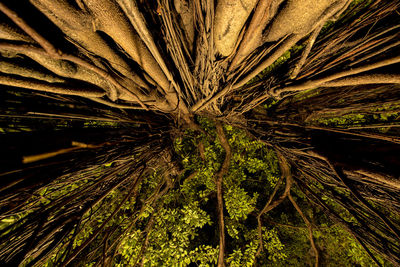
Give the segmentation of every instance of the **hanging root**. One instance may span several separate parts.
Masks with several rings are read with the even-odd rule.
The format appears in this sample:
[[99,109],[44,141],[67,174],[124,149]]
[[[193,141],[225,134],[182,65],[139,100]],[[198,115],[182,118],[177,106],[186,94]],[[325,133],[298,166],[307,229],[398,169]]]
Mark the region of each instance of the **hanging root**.
[[[256,258],[263,250],[262,231],[262,215],[270,211],[282,203],[290,193],[291,188],[293,180],[289,165],[286,159],[280,152],[276,150],[278,156],[281,173],[282,176],[275,187],[273,192],[270,197],[268,201],[262,210],[257,216],[258,226],[258,230],[259,246],[256,254]],[[272,201],[278,189],[283,177],[285,177],[286,183],[284,191],[282,195],[278,199],[273,202]]]
[[290,76],[291,79],[295,79],[299,73],[307,58],[323,26],[323,24],[322,24],[319,26],[313,31],[308,40],[307,45],[302,54],[300,59],[296,64]]
[[302,218],[305,223],[306,223],[309,234],[309,237],[310,243],[315,255],[315,267],[318,267],[319,265],[319,253],[314,241],[312,230],[312,226],[310,222],[304,214],[298,205],[293,198],[289,192],[288,197],[290,201],[293,205]]
[[232,154],[231,149],[225,134],[221,123],[217,121],[216,123],[216,127],[219,140],[226,153],[225,158],[220,171],[216,174],[217,180],[216,178],[217,196],[218,204],[217,208],[218,210],[219,232],[219,247],[218,266],[225,266],[224,258],[225,250],[225,229],[224,225],[223,204],[223,194],[222,190],[223,180],[223,176],[227,174],[229,169],[230,162]]

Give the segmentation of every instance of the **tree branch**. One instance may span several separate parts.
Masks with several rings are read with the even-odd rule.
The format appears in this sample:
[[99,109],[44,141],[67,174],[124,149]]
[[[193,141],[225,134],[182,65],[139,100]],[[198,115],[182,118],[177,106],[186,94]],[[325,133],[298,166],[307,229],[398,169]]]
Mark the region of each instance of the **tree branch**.
[[33,90],[54,93],[68,95],[72,95],[84,97],[89,98],[96,98],[101,97],[105,95],[105,93],[102,89],[94,87],[82,88],[69,86],[61,83],[46,83],[48,82],[32,79],[22,78],[15,78],[15,76],[7,75],[0,74],[0,84],[9,86],[25,88]]
[[24,31],[41,46],[43,47],[46,52],[50,55],[55,56],[59,55],[60,51],[56,51],[58,50],[49,42],[42,36],[31,27],[21,18],[13,11],[7,7],[2,3],[0,3],[0,11],[2,12]]
[[[133,93],[124,87],[114,78],[108,73],[102,69],[76,56],[60,52],[56,54],[50,54],[46,51],[40,48],[36,47],[32,45],[28,45],[24,44],[20,45],[3,42],[0,42],[0,49],[9,50],[24,54],[29,53],[33,53],[44,56],[49,56],[56,59],[66,60],[72,62],[88,69],[96,73],[109,82],[122,92],[129,95],[139,103],[143,109],[149,110],[137,96],[142,94],[135,88],[130,88],[135,92]],[[100,97],[98,96],[91,96],[94,97]],[[112,94],[116,94],[114,91]]]
[[337,73],[318,79],[314,80],[310,80],[300,84],[287,86],[288,87],[278,88],[271,92],[273,96],[278,97],[285,92],[294,92],[303,91],[321,86],[324,86],[324,84],[344,77],[349,76],[368,71],[390,65],[395,64],[400,62],[400,56],[399,56],[383,60],[363,66],[348,70]]
[[134,106],[119,104],[111,102],[101,98],[90,98],[92,101],[106,105],[110,107],[122,109],[142,109],[142,108],[138,106]]
[[26,164],[46,159],[77,150],[85,148],[93,149],[101,147],[104,145],[108,144],[107,142],[102,144],[96,145],[89,144],[85,144],[78,142],[74,142],[73,140],[72,145],[72,147],[63,149],[60,149],[56,151],[48,152],[40,154],[32,155],[28,156],[24,156],[22,160],[23,163]]
[[[157,47],[151,34],[146,25],[145,19],[140,12],[136,2],[137,1],[117,0],[117,2],[124,12],[137,32],[141,39],[145,44],[156,61],[167,78],[172,84],[177,94],[177,98],[180,98],[182,101],[182,93],[178,85],[175,81],[171,73],[166,65],[162,56]],[[181,101],[179,100],[180,108],[184,113],[188,112],[186,105]],[[170,92],[165,91],[166,95]]]
[[[125,93],[133,95],[134,97],[144,109],[148,109],[142,102],[136,94],[133,94],[122,86],[113,78],[107,73],[103,70],[75,56],[65,54],[58,50],[49,42],[42,36],[31,27],[21,18],[14,12],[5,6],[4,4],[0,3],[0,10],[6,15],[23,30],[31,37],[41,46],[42,46],[48,55],[54,58],[68,60],[77,64],[85,67],[95,72],[107,80],[112,84]],[[113,96],[117,93],[112,92]],[[134,93],[139,93],[138,91]]]
[[328,82],[321,85],[323,87],[335,87],[354,86],[358,85],[377,84],[400,84],[400,75],[398,74],[368,74],[364,75],[352,76]]

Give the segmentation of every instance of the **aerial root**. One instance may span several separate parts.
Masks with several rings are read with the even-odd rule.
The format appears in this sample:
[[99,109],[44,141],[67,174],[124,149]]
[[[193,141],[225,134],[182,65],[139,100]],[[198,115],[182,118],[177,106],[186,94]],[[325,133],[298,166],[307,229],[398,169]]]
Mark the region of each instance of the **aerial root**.
[[217,207],[218,211],[219,233],[219,240],[220,238],[219,247],[218,266],[225,266],[224,258],[225,250],[225,231],[223,209],[223,194],[222,190],[223,180],[223,176],[228,173],[231,157],[232,155],[231,148],[224,132],[222,124],[218,120],[216,123],[216,127],[218,138],[220,142],[226,153],[221,169],[216,176],[217,198],[218,203]]
[[[290,169],[289,163],[288,163],[286,158],[282,154],[282,153],[276,150],[278,157],[281,174],[282,175],[280,179],[277,183],[272,194],[271,195],[268,201],[262,210],[257,216],[258,226],[258,232],[259,246],[256,254],[256,258],[263,250],[262,231],[262,216],[278,206],[286,199],[290,192],[293,181],[292,175]],[[279,187],[282,182],[283,178],[285,178],[286,182],[285,188],[283,194],[276,200],[272,202],[273,199],[276,194]]]
[[315,267],[318,267],[319,265],[319,253],[314,241],[312,229],[312,226],[310,222],[304,214],[298,205],[293,198],[289,192],[288,197],[290,201],[293,205],[302,218],[305,223],[306,223],[309,234],[309,237],[310,243],[315,255]]

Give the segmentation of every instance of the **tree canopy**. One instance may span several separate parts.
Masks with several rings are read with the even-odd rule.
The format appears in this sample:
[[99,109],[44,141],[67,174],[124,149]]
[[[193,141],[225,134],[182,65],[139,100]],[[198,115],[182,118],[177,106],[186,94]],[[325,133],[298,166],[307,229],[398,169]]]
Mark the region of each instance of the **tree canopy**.
[[0,178],[0,264],[14,266],[372,266],[396,266],[400,264],[400,140],[399,136],[400,108],[400,2],[389,0],[243,0],[239,1],[217,0],[153,0],[5,0],[0,3]]

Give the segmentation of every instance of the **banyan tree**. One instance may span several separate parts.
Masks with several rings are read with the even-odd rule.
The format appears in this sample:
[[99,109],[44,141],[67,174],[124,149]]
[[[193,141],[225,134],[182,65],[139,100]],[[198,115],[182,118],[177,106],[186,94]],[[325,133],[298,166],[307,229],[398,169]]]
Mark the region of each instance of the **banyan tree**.
[[[271,152],[278,168],[273,172],[278,178],[267,187],[267,180],[256,185],[264,194],[245,217],[255,230],[251,265],[268,266],[270,251],[263,245],[268,225],[273,225],[268,214],[288,208],[301,222],[310,247],[311,265],[324,266],[323,248],[316,241],[314,211],[342,227],[377,265],[400,264],[400,17],[400,2],[396,0],[57,0],[2,0],[0,4],[0,141],[1,145],[0,186],[0,262],[5,265],[46,266],[82,266],[84,262],[102,266],[118,266],[125,237],[141,232],[132,247],[138,248],[127,261],[129,265],[159,266],[148,255],[160,253],[155,250],[156,226],[160,228],[168,207],[184,199],[183,185],[200,181],[210,174],[185,163],[196,153],[197,167],[215,152],[214,166],[202,192],[215,229],[215,265],[234,265],[230,257],[235,239],[228,236],[232,222],[230,206],[231,177],[240,160],[238,132],[248,148],[254,144],[254,158]],[[202,261],[187,258],[181,265]],[[262,159],[254,172],[261,172]],[[181,140],[196,143],[192,147]],[[183,153],[190,146],[187,159]]]

